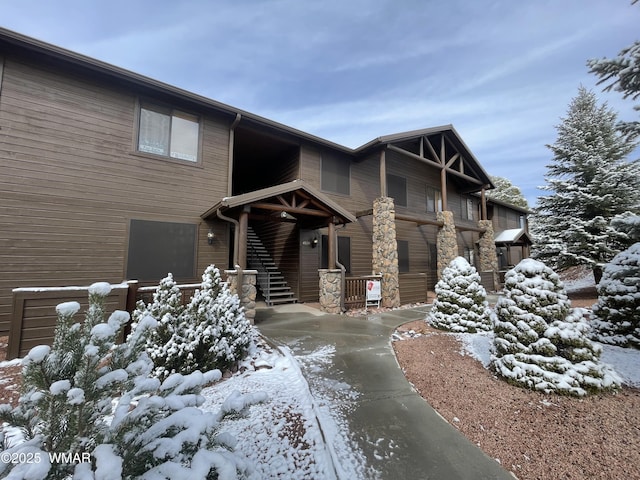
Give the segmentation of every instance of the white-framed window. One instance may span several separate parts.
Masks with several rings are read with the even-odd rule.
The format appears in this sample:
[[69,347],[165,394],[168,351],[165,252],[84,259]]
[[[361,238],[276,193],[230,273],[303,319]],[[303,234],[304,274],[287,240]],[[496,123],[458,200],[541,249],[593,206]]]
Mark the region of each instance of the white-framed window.
[[145,103],[141,103],[139,113],[139,122],[137,148],[139,152],[196,163],[199,158],[200,132],[200,121],[198,116],[169,108]]
[[438,212],[442,211],[442,198],[440,189],[433,187],[426,187],[427,212]]

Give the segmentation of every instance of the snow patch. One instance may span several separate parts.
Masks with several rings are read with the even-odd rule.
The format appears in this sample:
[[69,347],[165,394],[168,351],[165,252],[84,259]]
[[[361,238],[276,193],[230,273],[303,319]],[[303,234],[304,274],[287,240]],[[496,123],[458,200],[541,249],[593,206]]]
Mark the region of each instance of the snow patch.
[[76,301],[72,301],[70,302],[65,302],[61,303],[56,306],[56,311],[58,315],[66,317],[75,315],[81,308],[80,304]]
[[89,286],[88,291],[90,295],[96,295],[104,297],[108,296],[112,290],[112,286],[107,282],[96,282]]

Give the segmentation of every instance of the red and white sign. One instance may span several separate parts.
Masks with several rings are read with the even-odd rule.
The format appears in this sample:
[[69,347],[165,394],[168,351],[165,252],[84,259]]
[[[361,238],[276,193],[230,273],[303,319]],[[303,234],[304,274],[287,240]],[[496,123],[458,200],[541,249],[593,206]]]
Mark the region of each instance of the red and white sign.
[[367,288],[366,297],[367,301],[377,301],[381,299],[381,288],[379,280],[367,280]]

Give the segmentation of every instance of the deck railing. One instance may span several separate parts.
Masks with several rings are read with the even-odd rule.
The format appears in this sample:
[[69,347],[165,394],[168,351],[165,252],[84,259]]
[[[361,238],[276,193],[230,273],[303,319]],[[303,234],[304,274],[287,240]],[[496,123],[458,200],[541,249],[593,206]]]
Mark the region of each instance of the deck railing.
[[370,275],[372,276],[352,277],[345,277],[345,292],[344,305],[346,309],[352,309],[365,307],[366,303],[367,281],[370,280],[381,280],[381,275]]

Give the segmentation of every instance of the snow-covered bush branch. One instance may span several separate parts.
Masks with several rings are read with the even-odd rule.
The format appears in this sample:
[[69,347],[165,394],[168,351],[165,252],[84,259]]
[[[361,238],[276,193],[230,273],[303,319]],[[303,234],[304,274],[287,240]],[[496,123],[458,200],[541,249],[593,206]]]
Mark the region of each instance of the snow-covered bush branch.
[[[7,423],[0,434],[3,450],[9,454],[29,454],[34,463],[0,463],[0,475],[4,478],[60,479],[65,478],[90,479],[136,478],[234,478],[247,468],[245,461],[226,447],[217,431],[221,415],[202,412],[198,407],[204,400],[199,394],[201,387],[221,378],[221,371],[195,372],[188,375],[174,374],[161,381],[151,375],[154,365],[145,351],[148,335],[156,330],[157,322],[150,316],[140,317],[136,328],[122,344],[115,343],[130,315],[117,310],[105,321],[104,299],[110,292],[110,284],[98,283],[89,288],[89,307],[82,324],[73,321],[80,307],[76,301],[57,305],[58,322],[52,347],[35,346],[24,359],[23,392],[16,407],[0,405],[0,421]],[[72,463],[51,461],[49,454],[64,453],[77,456]]]
[[594,319],[592,323],[594,330],[593,337],[600,342],[622,346],[640,348],[640,243],[635,243],[628,249],[618,254],[605,268],[602,279],[597,286],[598,296],[598,301],[593,308]]
[[162,379],[174,372],[189,373],[196,370],[225,369],[231,367],[244,357],[254,338],[254,330],[241,308],[238,296],[230,293],[228,286],[222,281],[219,270],[211,264],[203,273],[201,286],[193,295],[188,305],[184,306],[181,300],[181,294],[171,274],[161,281],[149,305],[139,302],[133,316],[135,329],[139,319],[149,315],[158,319],[158,328],[148,336],[146,348],[155,365],[155,374]]

